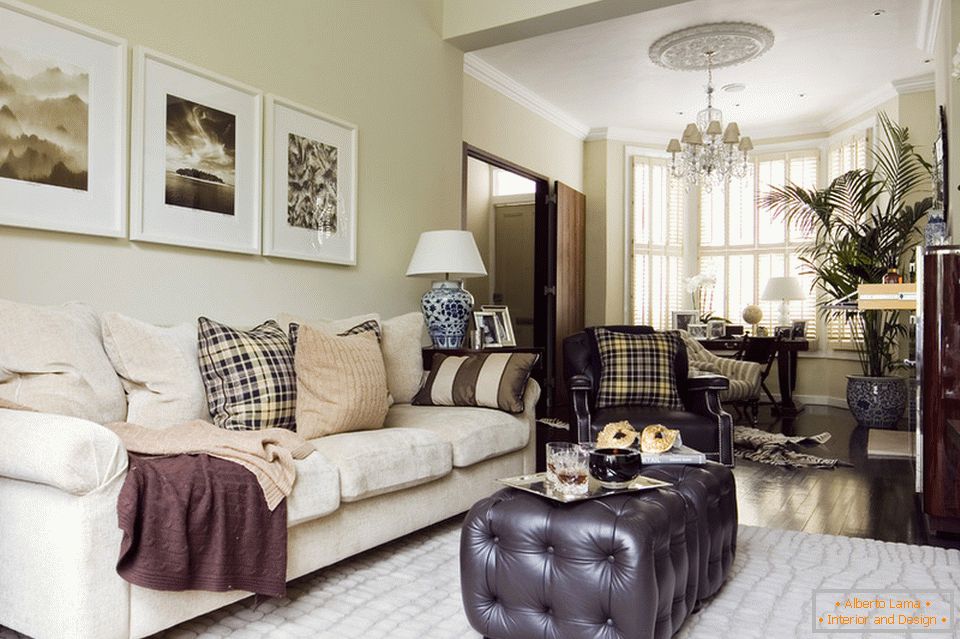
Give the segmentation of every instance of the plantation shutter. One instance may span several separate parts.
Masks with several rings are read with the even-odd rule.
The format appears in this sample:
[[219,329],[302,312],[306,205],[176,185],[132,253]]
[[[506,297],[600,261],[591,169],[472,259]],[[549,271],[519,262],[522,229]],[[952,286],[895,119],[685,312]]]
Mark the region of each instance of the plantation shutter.
[[[830,148],[829,181],[833,180],[848,171],[867,167],[870,146],[872,142],[872,129],[866,129],[861,132],[857,133],[842,140]],[[842,318],[827,319],[826,330],[828,342],[831,348],[838,350],[854,350],[856,346],[856,340],[849,322]]]
[[686,191],[680,181],[671,179],[667,162],[663,159],[634,156],[632,162],[631,220],[633,226],[631,260],[632,323],[650,325],[657,329],[666,329],[671,327],[671,312],[681,308],[684,296],[682,253],[684,211],[686,203]]

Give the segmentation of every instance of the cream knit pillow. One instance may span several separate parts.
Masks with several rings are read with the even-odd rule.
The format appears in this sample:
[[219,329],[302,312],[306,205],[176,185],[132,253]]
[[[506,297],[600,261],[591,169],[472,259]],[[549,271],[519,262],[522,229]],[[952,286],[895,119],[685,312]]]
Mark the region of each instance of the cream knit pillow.
[[381,428],[388,409],[388,397],[384,362],[376,335],[372,332],[346,336],[332,336],[303,324],[299,329],[295,354],[295,367],[297,379],[296,430],[305,440],[343,432]]

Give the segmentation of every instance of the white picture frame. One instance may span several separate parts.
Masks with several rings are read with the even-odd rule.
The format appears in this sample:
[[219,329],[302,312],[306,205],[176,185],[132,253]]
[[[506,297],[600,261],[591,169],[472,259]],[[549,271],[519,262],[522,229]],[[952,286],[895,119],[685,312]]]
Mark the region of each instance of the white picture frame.
[[726,321],[722,320],[709,320],[707,323],[707,334],[709,339],[721,339],[725,337],[725,333]]
[[131,141],[131,202],[130,236],[132,240],[238,253],[259,254],[261,250],[262,172],[262,93],[257,89],[144,47],[137,47],[134,52],[133,134]]
[[688,325],[687,330],[692,337],[696,339],[707,339],[708,335],[707,330],[708,326],[704,323],[692,323]]
[[475,328],[480,336],[480,349],[500,348],[504,345],[500,342],[501,337],[497,327],[496,313],[489,311],[475,311],[473,314],[474,318]]
[[[12,0],[0,0],[0,58],[6,57],[6,72],[16,76],[18,89],[0,100],[0,116],[7,115],[7,132],[14,134],[0,142],[0,164],[4,164],[12,151],[15,159],[24,158],[31,149],[40,156],[41,165],[13,162],[6,169],[25,177],[0,177],[0,224],[4,225],[109,237],[127,237],[127,120],[128,65],[127,40]],[[51,95],[51,83],[57,95]]]
[[[269,256],[322,262],[352,266],[357,264],[357,228],[358,126],[275,95],[267,95],[265,102],[265,141],[263,254]],[[333,209],[331,216],[321,221],[318,211],[303,208],[324,198],[329,200]],[[292,185],[299,181],[303,188],[299,194],[291,193]],[[335,230],[324,231],[324,225],[335,224]],[[332,163],[332,180],[327,174]],[[322,175],[318,168],[329,167]],[[313,167],[304,159],[308,155]]]
[[502,305],[481,305],[481,311],[493,313],[495,317],[497,333],[499,337],[500,345],[504,347],[516,347],[516,338],[509,311],[508,306]]

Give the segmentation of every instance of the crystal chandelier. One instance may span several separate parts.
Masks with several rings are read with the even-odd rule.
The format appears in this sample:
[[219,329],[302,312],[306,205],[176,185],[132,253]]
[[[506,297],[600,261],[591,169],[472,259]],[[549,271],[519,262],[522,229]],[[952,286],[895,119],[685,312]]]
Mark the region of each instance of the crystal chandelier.
[[712,99],[714,91],[712,73],[715,51],[705,51],[708,80],[706,91],[708,108],[698,111],[696,123],[688,123],[680,139],[673,138],[669,142],[666,150],[671,154],[670,170],[673,177],[685,180],[688,189],[700,183],[707,192],[715,186],[723,187],[728,177],[742,178],[748,171],[748,152],[754,148],[749,136],[741,137],[737,122],[730,122],[724,129],[721,109],[713,108]]

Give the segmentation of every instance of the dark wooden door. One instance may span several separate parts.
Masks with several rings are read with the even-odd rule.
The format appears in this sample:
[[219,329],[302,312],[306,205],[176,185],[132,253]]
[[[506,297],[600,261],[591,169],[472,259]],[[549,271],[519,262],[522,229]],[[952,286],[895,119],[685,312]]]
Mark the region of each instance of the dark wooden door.
[[555,202],[551,215],[554,256],[552,261],[553,279],[551,290],[553,301],[553,334],[549,342],[553,344],[551,361],[546,362],[554,372],[554,383],[551,415],[566,419],[569,401],[563,370],[563,338],[584,329],[585,285],[585,195],[560,182],[555,182]]

